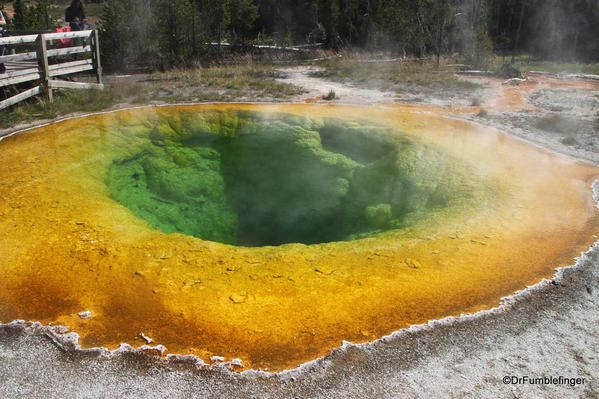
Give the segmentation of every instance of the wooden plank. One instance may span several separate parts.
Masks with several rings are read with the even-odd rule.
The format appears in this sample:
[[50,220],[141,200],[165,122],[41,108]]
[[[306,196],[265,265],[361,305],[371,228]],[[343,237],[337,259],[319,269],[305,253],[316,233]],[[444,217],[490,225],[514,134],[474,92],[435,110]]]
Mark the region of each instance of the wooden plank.
[[4,63],[13,61],[24,60],[29,60],[36,59],[37,57],[37,52],[29,52],[25,53],[13,54],[10,55],[0,56],[0,63]]
[[34,80],[37,80],[41,78],[41,76],[39,72],[34,72],[36,73],[27,74],[13,77],[9,78],[0,77],[0,87],[2,87],[10,85],[14,85],[16,84]]
[[0,45],[10,45],[15,44],[32,43],[36,41],[39,35],[36,34],[34,35],[14,36],[0,37]]
[[79,60],[67,62],[56,64],[49,65],[49,70],[59,69],[73,67],[83,65],[92,65],[92,62],[93,63],[91,59],[85,59],[83,60]]
[[91,51],[91,47],[92,46],[88,45],[87,46],[83,46],[71,47],[60,49],[52,49],[47,51],[47,53],[48,57],[73,54],[80,53],[89,52]]
[[93,31],[91,30],[84,30],[84,31],[62,32],[52,33],[46,34],[44,35],[46,40],[54,40],[72,38],[90,37],[91,34],[92,36]]
[[26,99],[39,94],[41,91],[40,85],[31,89],[27,90],[5,100],[0,102],[0,109],[3,109],[15,104]]
[[[0,74],[0,79],[6,79],[19,76],[26,75],[39,72],[38,71],[38,67],[34,67],[36,68],[32,68],[20,70],[5,72],[4,74]],[[8,65],[7,68],[8,70]]]
[[45,35],[40,35],[38,42],[38,58],[40,61],[40,73],[44,90],[49,101],[52,102],[53,100],[53,94],[51,86],[49,84],[49,78],[48,51],[47,49]]
[[100,53],[99,38],[98,30],[94,30],[92,36],[93,51],[92,56],[96,73],[97,83],[102,85],[102,69]]
[[56,32],[52,29],[53,30],[41,30],[37,29],[39,30],[13,30],[7,31],[7,36],[18,36],[31,35],[35,35],[52,33]]
[[37,61],[14,61],[5,63],[6,70],[14,71],[18,71],[30,69],[37,69],[38,65]]
[[74,82],[59,80],[49,80],[48,83],[51,88],[56,88],[79,89],[95,89],[104,90],[104,84],[90,83],[78,82]]
[[[49,33],[45,34],[46,40],[55,40],[71,38],[88,38],[93,34],[93,30],[88,30],[84,31],[66,32]],[[0,45],[9,45],[29,43],[34,43],[38,38],[40,34],[32,34],[30,35],[9,36],[0,38]]]
[[89,64],[84,64],[86,65],[81,65],[70,67],[57,69],[53,69],[49,71],[49,77],[53,77],[63,75],[75,73],[94,69],[93,65]]

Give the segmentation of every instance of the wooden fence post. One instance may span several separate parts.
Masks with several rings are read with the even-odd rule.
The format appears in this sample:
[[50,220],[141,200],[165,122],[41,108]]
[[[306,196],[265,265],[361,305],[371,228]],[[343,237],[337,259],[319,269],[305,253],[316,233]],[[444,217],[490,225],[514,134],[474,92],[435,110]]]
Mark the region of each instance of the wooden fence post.
[[40,67],[40,74],[44,91],[49,101],[52,102],[53,100],[53,93],[49,83],[50,76],[49,75],[49,69],[47,49],[45,35],[41,33],[38,37],[38,47],[37,51],[38,55],[38,60]]
[[100,58],[100,54],[99,39],[98,30],[93,30],[91,37],[92,39],[92,57],[96,73],[97,83],[102,85],[102,68]]

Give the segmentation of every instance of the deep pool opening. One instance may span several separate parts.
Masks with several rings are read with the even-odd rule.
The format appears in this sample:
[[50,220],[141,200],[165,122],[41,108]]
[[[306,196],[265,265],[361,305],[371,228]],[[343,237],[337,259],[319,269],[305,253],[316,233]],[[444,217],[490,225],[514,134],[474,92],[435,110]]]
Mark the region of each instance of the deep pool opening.
[[143,149],[128,158],[115,161],[109,171],[107,182],[112,197],[156,229],[166,233],[181,233],[212,241],[241,246],[261,246],[291,243],[313,244],[369,237],[387,230],[405,228],[432,210],[446,207],[465,192],[456,193],[455,183],[461,169],[439,152],[385,128],[336,119],[313,120],[286,115],[275,115],[267,118],[247,112],[215,112],[206,117],[214,122],[207,128],[179,131],[176,124],[155,128],[149,134]]

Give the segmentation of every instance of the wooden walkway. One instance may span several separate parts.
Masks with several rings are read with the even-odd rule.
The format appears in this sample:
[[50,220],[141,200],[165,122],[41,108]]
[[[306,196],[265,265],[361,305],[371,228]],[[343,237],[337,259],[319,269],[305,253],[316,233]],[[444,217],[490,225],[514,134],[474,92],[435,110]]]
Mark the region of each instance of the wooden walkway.
[[[7,69],[6,73],[0,75],[0,87],[13,86],[27,82],[39,83],[32,88],[20,92],[0,102],[0,109],[6,108],[35,95],[44,94],[51,102],[53,98],[53,89],[59,88],[78,89],[88,89],[92,88],[103,89],[98,36],[97,31],[93,30],[88,31],[36,34],[4,37],[0,38],[0,45],[13,47],[15,49],[25,47],[25,51],[17,53],[0,56],[0,63],[4,63]],[[61,80],[57,77],[84,71],[94,71],[98,83],[84,83]],[[75,39],[84,42],[70,47],[54,48],[48,48],[48,43],[66,39]],[[87,58],[71,61],[61,61],[58,57],[71,55],[85,53],[92,54]],[[36,51],[30,51],[33,45]]]

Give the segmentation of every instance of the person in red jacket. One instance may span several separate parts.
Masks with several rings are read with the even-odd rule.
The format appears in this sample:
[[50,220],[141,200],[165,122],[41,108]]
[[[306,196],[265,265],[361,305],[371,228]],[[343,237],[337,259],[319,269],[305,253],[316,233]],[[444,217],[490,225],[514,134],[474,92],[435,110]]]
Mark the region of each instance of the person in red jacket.
[[70,6],[66,9],[65,14],[65,21],[70,23],[70,27],[72,31],[79,31],[84,29],[86,18],[82,1],[80,0],[73,0]]

